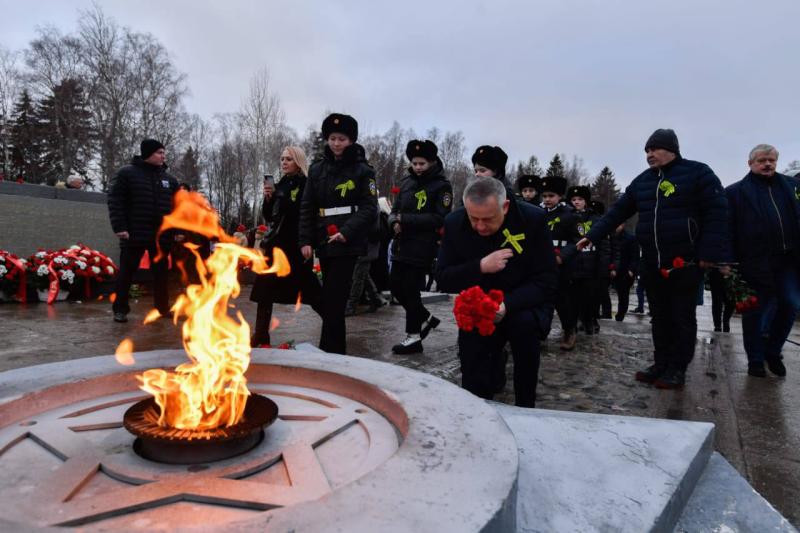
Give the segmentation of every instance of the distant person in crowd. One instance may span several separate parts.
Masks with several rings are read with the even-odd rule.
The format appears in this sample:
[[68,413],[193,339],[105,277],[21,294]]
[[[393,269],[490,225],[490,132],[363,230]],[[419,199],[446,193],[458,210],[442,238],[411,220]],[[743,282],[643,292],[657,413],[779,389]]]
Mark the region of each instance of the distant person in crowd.
[[441,322],[422,305],[421,289],[425,284],[425,279],[438,252],[438,244],[445,217],[452,209],[452,187],[444,172],[443,165],[438,155],[438,148],[431,140],[411,140],[406,147],[406,155],[410,162],[408,173],[400,183],[400,190],[395,199],[389,219],[390,226],[395,236],[393,242],[393,263],[390,275],[392,294],[403,307],[406,314],[405,326],[406,338],[391,348],[397,355],[423,352],[422,340]]
[[704,270],[728,259],[727,201],[720,180],[706,164],[685,159],[681,156],[677,136],[672,129],[658,129],[646,140],[645,151],[649,168],[636,177],[615,204],[578,244],[580,250],[602,240],[634,214],[639,213],[636,235],[643,252],[642,273],[645,279],[649,305],[652,313],[652,328],[654,347],[654,365],[636,373],[636,379],[664,389],[682,388],[685,383],[685,372],[693,357],[696,338],[696,294]]
[[710,269],[707,276],[712,302],[712,315],[715,332],[730,332],[730,321],[735,309],[735,299],[727,292],[725,277],[718,269]]
[[300,213],[299,242],[302,256],[310,262],[315,251],[319,259],[323,278],[322,301],[321,307],[323,323],[319,346],[323,351],[346,354],[346,324],[344,315],[357,258],[367,252],[368,237],[378,218],[377,189],[374,170],[366,161],[364,148],[356,142],[358,138],[358,122],[351,116],[333,112],[322,123],[322,135],[326,143],[322,158],[311,165],[307,183],[303,193]]
[[508,155],[500,146],[482,145],[476,149],[471,159],[473,165],[474,175],[477,177],[492,177],[502,182],[507,190],[507,197],[510,199],[516,199],[514,192],[510,186],[506,173],[506,166],[508,159]]
[[369,232],[367,254],[358,257],[354,270],[352,283],[345,311],[345,316],[351,316],[356,314],[358,305],[364,297],[369,305],[368,312],[373,313],[386,304],[381,295],[371,275],[372,265],[374,261],[378,260],[380,253],[381,233],[381,221],[378,217]]
[[530,204],[538,206],[541,201],[539,190],[541,182],[541,178],[539,176],[531,175],[520,175],[516,181],[516,186],[522,200]]
[[251,346],[271,345],[270,328],[274,303],[295,304],[299,301],[312,307],[317,313],[321,313],[321,302],[322,290],[318,277],[313,271],[311,261],[304,258],[298,245],[298,237],[300,217],[300,203],[307,183],[308,165],[306,156],[301,147],[287,146],[282,150],[280,158],[281,178],[276,184],[269,176],[264,178],[262,215],[267,228],[258,244],[272,265],[275,247],[284,252],[290,264],[291,271],[286,277],[278,277],[273,274],[257,275],[249,298],[257,304],[256,319],[251,338]]
[[616,229],[612,242],[613,260],[610,276],[614,284],[618,299],[618,306],[615,321],[623,321],[628,311],[630,290],[636,278],[639,268],[640,247],[634,235],[625,230],[625,224],[619,224]]
[[[606,270],[609,263],[609,244],[607,239],[601,239],[597,246],[592,245],[584,247],[572,260],[570,294],[571,305],[575,311],[581,324],[581,329],[587,336],[599,333],[599,325],[596,319],[598,303],[598,287],[601,268]],[[591,199],[589,187],[585,186],[572,186],[567,193],[567,197],[573,208],[574,222],[577,234],[581,237],[587,234],[591,227],[599,218],[589,207]]]
[[[612,307],[610,295],[611,275],[613,257],[612,238],[608,236],[606,244],[608,253],[603,256],[604,264],[599,265],[596,302],[595,321],[595,325],[597,325],[597,318],[608,319],[612,319]],[[604,203],[596,200],[591,200],[589,206],[594,215],[601,218],[605,213],[606,208]],[[599,325],[596,329],[599,329]]]
[[562,200],[566,193],[567,183],[565,178],[559,177],[544,177],[541,181],[541,189],[542,207],[544,208],[546,225],[550,233],[552,247],[556,256],[558,267],[558,288],[555,309],[558,314],[562,329],[561,350],[569,351],[574,349],[576,342],[576,332],[578,315],[576,307],[571,299],[572,269],[572,259],[574,255],[574,245],[580,237],[577,228],[577,223],[571,207],[566,205]]
[[757,377],[766,377],[765,362],[772,373],[778,376],[786,376],[782,349],[795,321],[800,305],[800,208],[797,201],[800,196],[800,184],[794,179],[776,172],[779,153],[772,145],[760,144],[752,149],[748,157],[749,173],[741,180],[729,186],[726,190],[729,203],[729,214],[734,260],[739,263],[740,274],[749,287],[755,291],[758,304],[743,312],[742,323],[744,346],[748,359],[748,374]]
[[79,190],[83,188],[84,184],[84,181],[82,177],[76,175],[72,175],[67,178],[66,183],[66,188]]
[[496,330],[490,335],[484,336],[475,331],[458,331],[458,345],[463,387],[479,397],[491,399],[496,391],[496,356],[508,341],[514,358],[514,379],[515,405],[534,408],[540,357],[540,341],[549,333],[558,275],[553,248],[542,210],[510,200],[502,183],[495,179],[485,177],[469,182],[463,194],[464,206],[447,215],[442,245],[439,251],[436,282],[443,292],[456,293],[477,285],[485,291],[496,289],[503,291],[504,299],[495,317]]
[[119,169],[111,181],[107,198],[111,225],[120,243],[120,263],[115,289],[115,298],[112,305],[114,322],[126,322],[129,311],[129,289],[142,257],[146,251],[151,259],[150,271],[153,277],[153,291],[155,307],[162,316],[168,316],[170,308],[168,293],[168,267],[167,256],[173,243],[168,239],[180,239],[179,235],[163,234],[159,243],[164,252],[158,260],[157,234],[163,218],[172,211],[173,197],[178,188],[178,181],[167,172],[165,146],[155,139],[144,139],[140,146],[140,155],[134,156],[131,163]]

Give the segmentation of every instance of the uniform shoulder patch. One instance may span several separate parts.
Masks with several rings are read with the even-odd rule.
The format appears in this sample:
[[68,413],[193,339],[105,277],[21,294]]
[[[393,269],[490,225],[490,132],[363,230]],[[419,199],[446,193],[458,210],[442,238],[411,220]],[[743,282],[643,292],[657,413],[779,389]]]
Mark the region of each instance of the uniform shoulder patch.
[[377,196],[377,187],[376,182],[374,179],[370,179],[369,182],[369,186],[370,194],[373,196]]
[[442,205],[445,207],[450,207],[452,203],[452,193],[448,191],[449,192],[445,192],[442,196]]

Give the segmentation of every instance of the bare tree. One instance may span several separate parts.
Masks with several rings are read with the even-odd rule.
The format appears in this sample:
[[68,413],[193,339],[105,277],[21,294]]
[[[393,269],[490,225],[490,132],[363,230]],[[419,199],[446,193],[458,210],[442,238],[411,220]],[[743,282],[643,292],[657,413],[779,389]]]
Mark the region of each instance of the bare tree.
[[0,46],[0,157],[2,157],[2,173],[10,176],[10,134],[11,118],[15,103],[22,89],[22,78],[19,68],[19,53]]
[[464,134],[460,131],[455,132],[446,132],[439,147],[439,156],[443,163],[446,175],[452,183],[455,201],[456,206],[461,204],[461,196],[469,177],[473,175],[472,169],[466,158],[466,148]]
[[65,79],[79,79],[81,72],[81,43],[77,37],[70,35],[64,35],[56,28],[51,26],[37,28],[37,38],[31,41],[29,49],[25,51],[26,63],[28,67],[27,78],[34,95],[40,97],[47,97],[52,95],[54,88],[61,84]]
[[564,163],[564,176],[570,185],[590,185],[591,181],[588,171],[584,166],[583,159],[573,154],[572,160],[568,161],[565,154],[561,154],[561,158]]

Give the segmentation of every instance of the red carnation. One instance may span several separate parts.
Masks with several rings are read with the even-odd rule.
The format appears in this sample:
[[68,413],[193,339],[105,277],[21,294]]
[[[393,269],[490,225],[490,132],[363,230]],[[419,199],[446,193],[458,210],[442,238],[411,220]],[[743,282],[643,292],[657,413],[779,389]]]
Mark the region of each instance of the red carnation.
[[758,305],[758,299],[756,296],[752,295],[747,299],[747,303],[751,306],[754,307]]
[[685,261],[682,257],[678,256],[673,259],[673,267],[677,269],[682,268],[686,265]]
[[494,319],[504,297],[503,292],[499,290],[490,290],[487,294],[478,286],[473,286],[461,292],[455,299],[453,311],[459,329],[467,332],[477,329],[479,334],[485,336],[490,335],[495,331]]
[[328,236],[332,236],[340,232],[338,228],[335,224],[331,224],[327,226],[327,232]]
[[740,313],[745,309],[743,302],[736,302],[735,306],[735,310]]
[[396,195],[400,193],[400,187],[399,187],[395,185],[391,187],[391,194]]
[[257,227],[257,231],[260,232],[265,233],[268,229],[268,227],[266,225],[262,224]]
[[493,289],[491,290],[490,290],[488,294],[489,298],[499,304],[503,302],[504,296],[503,292],[501,290]]
[[609,264],[608,269],[614,271],[612,270],[616,270],[616,265],[614,263],[610,263],[612,264]]
[[660,272],[661,276],[666,279],[669,277],[670,273],[669,269],[663,268],[659,270],[661,271]]
[[554,252],[556,256],[560,256],[560,249],[558,248],[554,248]]
[[237,226],[236,231],[237,232],[243,233],[243,232],[247,231],[247,227],[245,225],[241,224]]

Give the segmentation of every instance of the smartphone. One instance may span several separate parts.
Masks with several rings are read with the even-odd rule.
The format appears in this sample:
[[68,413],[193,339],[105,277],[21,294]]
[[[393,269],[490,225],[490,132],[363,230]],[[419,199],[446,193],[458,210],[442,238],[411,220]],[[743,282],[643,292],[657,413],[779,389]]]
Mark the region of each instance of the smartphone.
[[265,185],[269,185],[274,188],[275,184],[274,176],[270,175],[266,174],[268,175],[264,175],[264,183]]

